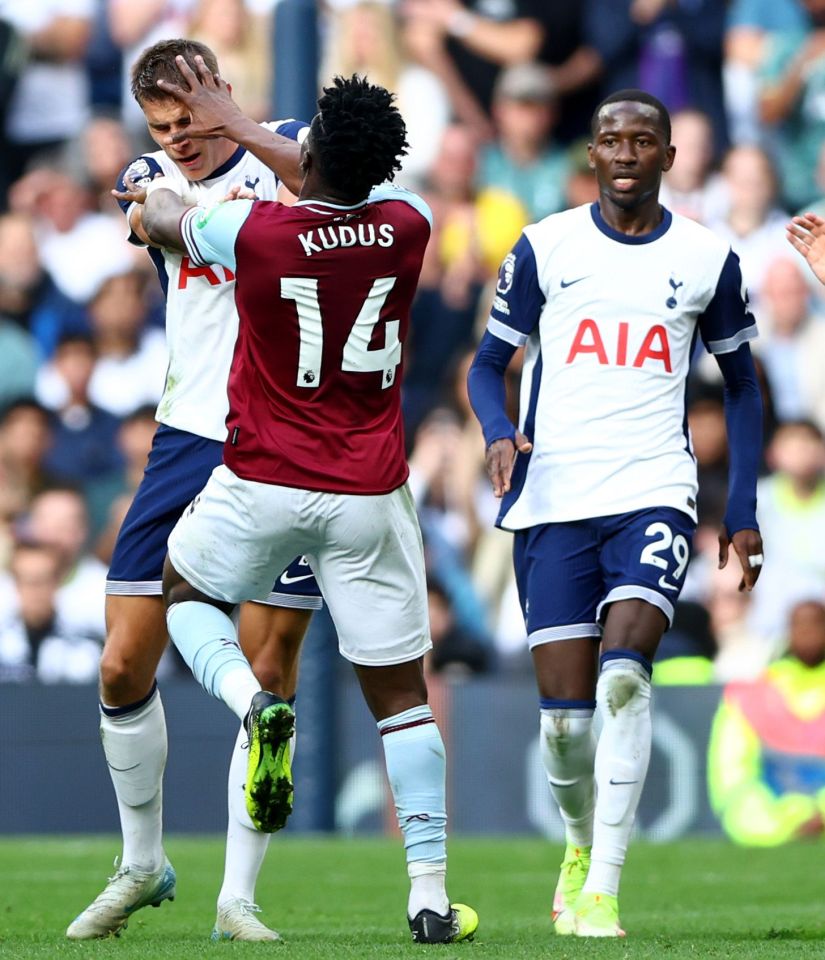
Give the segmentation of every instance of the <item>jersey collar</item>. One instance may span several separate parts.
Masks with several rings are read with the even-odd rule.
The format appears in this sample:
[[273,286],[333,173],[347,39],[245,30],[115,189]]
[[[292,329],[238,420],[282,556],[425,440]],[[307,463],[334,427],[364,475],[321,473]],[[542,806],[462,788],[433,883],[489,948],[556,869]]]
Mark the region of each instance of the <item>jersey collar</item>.
[[204,181],[213,180],[222,177],[230,170],[237,165],[246,153],[246,148],[239,145],[232,155],[222,164],[207,177],[203,178]]
[[368,199],[352,205],[342,205],[320,200],[307,199],[298,201],[292,206],[297,207],[308,207],[319,213],[329,213],[331,214],[356,210],[366,206]]
[[594,202],[590,209],[593,221],[598,230],[611,239],[624,244],[637,245],[651,243],[662,237],[670,228],[672,221],[672,213],[662,206],[663,216],[661,223],[651,232],[637,236],[630,236],[609,226],[603,219],[598,202]]

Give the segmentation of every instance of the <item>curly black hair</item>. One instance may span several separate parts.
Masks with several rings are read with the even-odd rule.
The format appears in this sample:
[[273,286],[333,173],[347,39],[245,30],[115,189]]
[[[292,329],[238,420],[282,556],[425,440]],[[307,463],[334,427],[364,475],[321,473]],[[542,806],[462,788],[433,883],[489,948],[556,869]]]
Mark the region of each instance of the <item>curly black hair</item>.
[[311,130],[314,155],[323,177],[331,188],[347,196],[360,199],[368,194],[371,188],[392,179],[401,167],[400,159],[407,151],[406,126],[395,104],[395,95],[383,87],[371,84],[366,78],[355,74],[349,78],[335,76],[332,86],[324,87],[318,102],[319,112],[313,120]]

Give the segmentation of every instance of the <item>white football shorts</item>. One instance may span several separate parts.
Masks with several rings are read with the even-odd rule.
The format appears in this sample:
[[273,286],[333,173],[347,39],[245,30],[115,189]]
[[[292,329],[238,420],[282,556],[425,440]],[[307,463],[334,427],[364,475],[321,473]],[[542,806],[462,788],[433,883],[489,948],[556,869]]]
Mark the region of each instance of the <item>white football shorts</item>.
[[192,586],[211,597],[232,603],[267,598],[277,577],[297,555],[306,555],[317,579],[338,634],[340,653],[352,663],[368,666],[390,665],[415,660],[431,648],[422,539],[414,505],[407,484],[388,494],[360,496],[312,491],[244,480],[224,465],[216,467],[203,490],[187,507],[168,539],[171,564]]

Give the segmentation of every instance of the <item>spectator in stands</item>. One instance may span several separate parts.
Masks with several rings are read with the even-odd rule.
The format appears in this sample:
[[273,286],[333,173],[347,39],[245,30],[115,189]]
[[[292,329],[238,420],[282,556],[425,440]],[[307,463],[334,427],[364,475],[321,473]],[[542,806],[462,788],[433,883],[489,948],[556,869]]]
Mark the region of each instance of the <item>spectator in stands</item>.
[[818,199],[816,176],[818,156],[825,134],[825,2],[821,0],[803,0],[802,4],[810,17],[812,29],[789,28],[773,35],[763,68],[759,106],[762,121],[772,130],[771,142],[775,152],[781,177],[783,199],[789,209],[796,210]]
[[22,537],[56,548],[60,556],[60,584],[56,600],[57,611],[61,622],[71,633],[102,641],[105,634],[104,609],[106,568],[99,559],[87,552],[89,533],[89,520],[85,499],[80,491],[68,485],[45,490],[34,497],[29,512],[21,522]]
[[[757,632],[753,627],[751,614],[753,601],[752,595],[740,590],[741,571],[739,575],[728,566],[720,571],[717,564],[712,564],[709,573],[709,593],[707,601],[711,630],[716,649],[713,667],[713,678],[717,682],[754,680],[777,654],[776,645]],[[713,547],[709,537],[706,546],[709,555]]]
[[335,7],[330,13],[327,27],[330,40],[322,76],[362,74],[369,76],[370,80],[396,93],[398,105],[406,124],[409,149],[403,160],[403,168],[395,181],[414,189],[420,189],[437,154],[442,135],[450,120],[450,102],[443,84],[432,70],[410,58],[404,44],[395,10],[391,4],[377,0],[367,0]]
[[552,141],[552,131],[558,115],[554,86],[548,69],[536,63],[526,63],[508,67],[501,72],[496,82],[492,109],[496,138],[494,142],[482,147],[476,184],[479,190],[501,190],[518,199],[524,208],[526,222],[532,222],[564,209],[566,183],[569,170],[567,154]]
[[595,202],[599,199],[598,187],[594,172],[589,163],[586,138],[572,144],[568,151],[569,172],[567,177],[565,197],[567,207],[574,207]]
[[7,213],[0,216],[0,314],[32,334],[42,356],[50,356],[60,331],[88,329],[84,308],[73,303],[60,294],[42,267],[32,217],[26,214]]
[[49,412],[32,398],[23,398],[7,406],[0,414],[0,517],[11,519],[27,509],[33,497],[56,479],[48,474],[43,462],[52,441]]
[[66,335],[58,345],[52,361],[41,369],[39,380],[59,384],[59,389],[50,390],[52,396],[41,396],[41,400],[52,409],[52,443],[45,459],[45,465],[52,473],[83,488],[90,513],[92,527],[95,531],[103,526],[111,501],[122,489],[123,457],[117,443],[120,420],[94,403],[89,399],[89,385],[97,360],[96,350],[90,336],[82,334]]
[[185,36],[196,0],[105,0],[111,37],[122,51],[121,88],[121,100],[122,120],[129,134],[137,138],[147,139],[145,118],[131,94],[130,85],[130,69],[144,49],[161,40]]
[[430,170],[425,196],[434,213],[433,231],[427,248],[411,317],[411,338],[409,343],[403,389],[403,407],[407,435],[410,440],[427,413],[440,402],[450,367],[460,349],[472,340],[476,313],[483,275],[476,219],[474,187],[477,141],[468,127],[453,123],[444,132],[436,159]]
[[709,117],[700,111],[691,109],[676,113],[672,118],[672,131],[671,142],[676,148],[676,159],[671,170],[664,175],[660,195],[661,203],[673,212],[679,213],[706,225],[723,218],[726,214],[729,201],[724,181],[713,169],[713,160],[715,151],[713,130]]
[[764,274],[757,316],[761,336],[755,344],[755,350],[761,359],[770,382],[777,415],[780,420],[812,419],[825,430],[825,322],[813,312],[811,292],[807,283],[802,262],[783,256],[769,264]]
[[704,112],[709,119],[716,156],[726,149],[728,144],[727,122],[724,109],[722,79],[722,58],[725,21],[725,5],[719,0],[692,0],[688,3],[671,0],[584,0],[586,19],[585,39],[599,54],[604,65],[602,87],[604,95],[626,88],[642,88],[662,100],[672,115],[688,108]]
[[75,305],[84,305],[107,277],[130,270],[137,259],[123,233],[122,226],[114,217],[91,211],[93,201],[89,191],[80,183],[58,169],[41,168],[31,172],[15,184],[10,197],[11,208],[15,211],[33,216],[36,222],[40,260],[59,291]]
[[23,682],[35,679],[45,683],[92,683],[96,680],[101,644],[68,628],[61,620],[58,610],[57,597],[60,582],[61,556],[55,547],[37,543],[21,542],[14,547],[10,566],[12,589],[10,593],[11,601],[0,608],[0,682]]
[[765,541],[772,546],[766,554],[759,590],[752,608],[751,626],[776,650],[790,610],[799,599],[821,594],[825,580],[825,553],[822,546],[825,541],[825,443],[821,432],[811,421],[788,421],[778,426],[768,449],[768,462],[775,472],[760,482],[758,494],[758,518]]
[[0,312],[0,409],[14,401],[31,396],[34,392],[35,381],[39,360],[39,355],[36,342],[30,334]]
[[94,663],[100,652],[100,643],[70,631],[61,621],[56,606],[56,594],[60,578],[60,556],[54,548],[43,544],[24,542],[15,545],[12,552],[8,582],[0,608],[0,681],[22,681],[37,679],[43,682],[89,682],[95,679]]
[[700,603],[689,601],[684,602],[680,600],[675,607],[674,620],[670,630],[665,633],[657,653],[652,679],[653,683],[660,686],[688,686],[710,684],[714,679],[714,659],[717,652],[716,643],[712,634],[709,613]]
[[3,4],[2,15],[23,37],[28,58],[17,81],[6,116],[5,134],[0,146],[0,195],[4,198],[9,187],[26,169],[29,163],[38,155],[55,151],[80,130],[88,119],[89,103],[88,81],[83,63],[92,26],[93,0],[20,0]]
[[67,147],[64,160],[65,168],[77,182],[84,183],[90,192],[90,207],[97,212],[116,214],[118,225],[122,226],[116,202],[111,195],[111,185],[116,183],[119,175],[136,154],[122,122],[110,116],[97,116],[90,121]]
[[708,779],[711,804],[729,838],[744,846],[773,846],[798,838],[820,838],[825,830],[825,605],[820,600],[799,602],[790,613],[788,657],[770,666],[755,683],[732,683],[726,688],[713,723],[708,754]]
[[196,0],[185,36],[204,43],[215,53],[223,74],[231,82],[233,98],[245,114],[260,122],[272,119],[270,107],[271,73],[271,42],[270,21],[267,16],[253,15],[243,0]]
[[724,70],[725,100],[730,127],[731,141],[736,144],[754,144],[762,142],[764,135],[759,114],[759,79],[762,66],[770,48],[773,34],[788,31],[801,32],[808,29],[809,17],[799,0],[734,0],[729,5],[725,38],[725,55]]
[[93,403],[117,417],[125,416],[140,406],[158,403],[163,392],[168,358],[164,331],[150,325],[150,309],[146,294],[146,276],[137,270],[106,279],[88,305],[97,359],[89,386],[89,396]]
[[[749,292],[751,308],[760,321],[758,305],[764,274],[769,264],[786,251],[785,225],[789,219],[787,213],[777,207],[778,186],[775,169],[767,153],[759,146],[743,145],[730,150],[724,159],[721,171],[729,204],[725,216],[711,221],[709,225],[716,235],[727,241],[740,258],[743,281]],[[765,332],[760,322],[760,334]]]
[[567,143],[586,133],[590,116],[597,100],[595,84],[603,66],[595,51],[583,41],[583,5],[576,3],[548,3],[541,0],[507,0],[494,4],[478,0],[405,0],[401,6],[407,18],[406,40],[415,57],[439,75],[450,96],[456,116],[482,136],[490,136],[489,114],[496,78],[500,69],[514,64],[537,61],[551,67],[554,86],[560,98],[559,139]]
[[428,607],[431,636],[433,645],[432,651],[426,658],[427,666],[430,671],[455,678],[485,672],[488,668],[490,657],[489,648],[480,640],[458,626],[448,594],[438,581],[430,577],[427,582]]

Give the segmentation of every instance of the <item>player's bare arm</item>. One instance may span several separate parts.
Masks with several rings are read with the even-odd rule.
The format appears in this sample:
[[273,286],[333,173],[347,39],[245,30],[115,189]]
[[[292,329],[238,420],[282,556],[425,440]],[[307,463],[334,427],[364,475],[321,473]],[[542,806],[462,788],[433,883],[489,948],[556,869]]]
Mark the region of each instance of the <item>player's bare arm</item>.
[[180,227],[181,217],[194,205],[185,203],[173,188],[161,185],[163,178],[157,178],[147,191],[143,208],[142,225],[151,243],[169,249],[185,252],[186,249],[182,239]]
[[806,260],[811,270],[820,282],[825,283],[825,219],[813,213],[809,212],[801,216],[794,217],[787,227],[787,239],[791,244]]
[[176,64],[186,84],[179,85],[162,79],[158,79],[158,86],[185,106],[190,114],[191,121],[184,132],[170,135],[166,142],[171,144],[190,139],[211,139],[224,137],[244,147],[276,173],[289,190],[296,194],[300,191],[302,175],[299,169],[300,146],[293,140],[270,131],[245,115],[232,99],[230,86],[218,75],[213,74],[200,56],[196,56],[197,75],[183,57],[177,57]]
[[493,488],[494,495],[499,499],[511,489],[511,478],[515,460],[516,452],[527,453],[532,449],[532,444],[524,435],[516,430],[515,442],[508,438],[500,439],[495,441],[487,447],[485,458],[485,466]]

